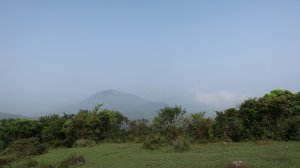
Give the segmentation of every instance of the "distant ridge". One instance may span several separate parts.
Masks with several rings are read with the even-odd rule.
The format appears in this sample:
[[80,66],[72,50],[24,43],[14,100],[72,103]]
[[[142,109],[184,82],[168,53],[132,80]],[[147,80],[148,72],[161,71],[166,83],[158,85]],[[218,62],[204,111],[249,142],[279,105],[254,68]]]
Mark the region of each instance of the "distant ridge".
[[154,116],[158,110],[166,105],[165,103],[161,102],[149,101],[135,95],[122,92],[114,90],[105,90],[100,92],[99,92],[78,103],[60,110],[60,112],[71,113],[76,113],[81,109],[92,109],[98,104],[103,104],[103,107],[106,108],[119,111],[120,112],[127,117],[131,119],[144,118],[150,119],[154,117]]
[[19,115],[11,114],[0,112],[0,120],[3,119],[9,119],[22,118],[26,118],[23,116]]

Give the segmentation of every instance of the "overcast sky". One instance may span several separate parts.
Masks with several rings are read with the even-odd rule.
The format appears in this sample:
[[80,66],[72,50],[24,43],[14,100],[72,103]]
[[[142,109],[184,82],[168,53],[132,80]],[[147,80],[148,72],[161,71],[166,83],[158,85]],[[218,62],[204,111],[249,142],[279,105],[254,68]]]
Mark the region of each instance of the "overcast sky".
[[161,100],[174,97],[190,97],[194,103],[205,104],[212,106],[219,104],[228,104],[232,105],[246,97],[261,96],[268,91],[279,88],[286,89],[296,92],[300,91],[300,1],[296,0],[244,1],[187,1],[165,0],[109,1],[69,0],[62,1],[0,0],[0,111],[9,113],[28,114],[37,114],[48,109],[74,103],[102,90],[113,89],[131,93],[152,100]]

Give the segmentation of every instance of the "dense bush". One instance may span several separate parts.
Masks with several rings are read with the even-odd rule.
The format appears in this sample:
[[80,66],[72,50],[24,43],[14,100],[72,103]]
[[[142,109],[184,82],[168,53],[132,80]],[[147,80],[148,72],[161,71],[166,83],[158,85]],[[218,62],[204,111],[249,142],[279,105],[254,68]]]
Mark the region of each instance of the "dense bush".
[[140,119],[142,120],[137,120],[129,121],[128,125],[128,129],[127,133],[128,139],[129,141],[138,142],[144,142],[146,140],[147,136],[147,135],[151,134],[152,131],[150,125],[149,126],[149,121],[145,119]]
[[4,142],[6,146],[11,142],[15,140],[20,139],[36,137],[40,137],[42,128],[41,124],[39,121],[26,119],[10,119],[8,120],[1,120],[0,123],[0,139]]
[[113,140],[118,139],[122,139],[123,135],[122,126],[126,123],[127,119],[119,112],[105,109],[101,109],[101,105],[97,105],[93,111],[86,110],[82,110],[76,115],[66,121],[63,129],[66,135],[68,146],[73,141],[72,145],[77,139],[92,139],[95,141],[106,140],[108,139]]
[[[60,117],[59,115],[55,114],[51,115],[50,115],[42,117],[39,120],[41,124],[42,128],[41,133],[41,137],[43,141],[49,143],[49,145],[54,146],[59,146],[65,138],[66,137],[65,133],[63,129],[64,123],[66,122],[67,118],[65,117]],[[60,142],[60,144],[57,143]]]
[[18,157],[24,157],[36,155],[42,154],[47,152],[47,148],[44,144],[40,144],[39,140],[36,138],[29,138],[27,139],[21,139],[13,141],[6,149],[5,152],[7,154],[14,154]]
[[190,137],[193,142],[201,142],[199,143],[207,142],[211,142],[214,140],[213,131],[212,127],[214,123],[213,119],[209,118],[205,118],[204,115],[206,113],[202,112],[204,113],[199,113],[193,114],[188,118],[187,123],[187,127],[186,131],[188,136]]
[[224,140],[229,139],[236,142],[237,141],[241,141],[243,137],[243,125],[242,120],[239,116],[239,111],[233,108],[229,108],[231,109],[228,109],[223,112],[217,112],[217,117],[216,115],[215,122],[213,127],[214,129],[214,133],[216,136],[216,137]]

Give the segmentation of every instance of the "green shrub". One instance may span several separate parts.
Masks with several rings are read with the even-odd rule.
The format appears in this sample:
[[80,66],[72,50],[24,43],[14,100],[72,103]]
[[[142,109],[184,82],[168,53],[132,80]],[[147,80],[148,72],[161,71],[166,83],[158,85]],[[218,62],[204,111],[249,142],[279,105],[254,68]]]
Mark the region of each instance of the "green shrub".
[[92,140],[88,139],[80,139],[76,141],[75,142],[73,145],[73,147],[92,147],[96,146],[96,142]]
[[7,144],[18,139],[22,139],[34,137],[38,137],[40,136],[41,128],[41,124],[40,122],[36,120],[24,119],[10,119],[6,120],[1,120],[0,123],[0,139],[2,140]]
[[164,143],[165,145],[165,140],[162,136],[158,135],[151,135],[147,137],[143,144],[143,146],[145,149],[149,149],[152,150],[159,149]]
[[76,166],[80,166],[84,165],[86,161],[85,160],[83,156],[81,155],[78,156],[74,155],[70,155],[69,157],[64,160],[60,161],[58,164],[57,168],[68,168]]
[[42,144],[41,145],[38,139],[39,138],[30,138],[26,139],[20,139],[12,142],[6,149],[4,153],[7,154],[7,153],[14,154],[18,157],[24,157],[36,155],[42,154],[47,152],[47,148],[46,145]]
[[190,141],[188,139],[181,136],[178,137],[174,140],[172,145],[175,151],[178,152],[183,152],[189,150],[190,146]]

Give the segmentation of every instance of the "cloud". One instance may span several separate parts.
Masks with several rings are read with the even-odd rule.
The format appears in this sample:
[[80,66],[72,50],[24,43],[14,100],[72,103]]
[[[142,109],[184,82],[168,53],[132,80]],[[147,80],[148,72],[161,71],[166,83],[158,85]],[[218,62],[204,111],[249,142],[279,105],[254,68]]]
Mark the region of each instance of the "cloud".
[[238,94],[234,92],[225,91],[221,91],[220,94],[221,97],[226,100],[235,100],[233,99],[237,98]]
[[195,95],[195,97],[194,97],[197,103],[198,102],[206,104],[213,104],[219,100],[217,99],[219,99],[217,95],[213,93],[203,92],[196,92]]
[[208,105],[221,104],[236,101],[240,99],[239,95],[238,93],[225,90],[217,92],[211,92],[203,91],[197,88],[194,91],[194,100],[198,103],[200,103]]

